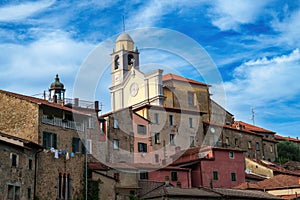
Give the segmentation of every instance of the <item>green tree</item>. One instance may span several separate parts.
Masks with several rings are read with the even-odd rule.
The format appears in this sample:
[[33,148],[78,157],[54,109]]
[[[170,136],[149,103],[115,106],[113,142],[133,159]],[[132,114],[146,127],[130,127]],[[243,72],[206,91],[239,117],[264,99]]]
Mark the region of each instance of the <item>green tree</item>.
[[277,144],[278,157],[277,160],[280,163],[284,163],[290,160],[295,161],[300,161],[300,146],[297,144],[293,142],[289,141],[282,141]]

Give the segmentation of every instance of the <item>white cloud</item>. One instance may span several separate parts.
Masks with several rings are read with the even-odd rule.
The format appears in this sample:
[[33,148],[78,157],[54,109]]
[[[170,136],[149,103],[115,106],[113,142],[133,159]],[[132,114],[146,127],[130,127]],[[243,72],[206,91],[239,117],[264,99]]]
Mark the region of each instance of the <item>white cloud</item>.
[[212,1],[212,7],[210,11],[210,16],[212,19],[212,24],[216,26],[221,30],[228,30],[232,29],[234,30],[238,29],[239,25],[243,24],[252,23],[256,21],[260,15],[266,5],[268,5],[269,1],[269,0],[260,1],[246,0],[241,1],[239,0],[219,0],[215,1]]
[[299,21],[300,15],[300,11],[299,9],[295,11],[293,11],[285,12],[284,16],[282,20],[279,20],[279,17],[275,16],[274,19],[271,24],[274,30],[279,32],[280,34],[278,38],[278,42],[282,43],[283,42],[289,45],[294,46],[299,46],[300,42],[300,19]]
[[[2,52],[0,56],[0,68],[1,72],[0,77],[0,83],[1,89],[30,94],[33,94],[39,92],[48,87],[56,73],[58,73],[64,77],[65,77],[63,81],[68,88],[71,89],[76,74],[79,67],[94,45],[89,43],[77,42],[69,38],[68,33],[57,31],[45,35],[35,42],[28,44],[14,44],[6,43],[0,44],[0,51]],[[8,85],[5,83],[11,83]]]
[[10,5],[3,7],[0,8],[0,21],[16,21],[24,19],[34,14],[35,13],[40,11],[52,5],[55,1],[56,0],[43,0],[45,1],[31,2],[27,2],[19,4],[14,5]]
[[[263,126],[267,123],[269,129],[273,129],[273,127],[277,127],[278,123],[283,123],[294,118],[295,122],[300,120],[299,114],[295,115],[295,113],[300,113],[300,105],[296,106],[295,102],[297,102],[300,95],[300,87],[299,83],[300,77],[300,53],[298,48],[291,52],[291,53],[270,58],[263,58],[248,61],[236,68],[233,74],[234,78],[230,81],[224,83],[227,99],[226,106],[230,112],[234,114],[238,119],[244,120],[249,122],[251,115],[251,108],[254,107],[256,112],[257,120]],[[294,127],[295,130],[300,127]]]

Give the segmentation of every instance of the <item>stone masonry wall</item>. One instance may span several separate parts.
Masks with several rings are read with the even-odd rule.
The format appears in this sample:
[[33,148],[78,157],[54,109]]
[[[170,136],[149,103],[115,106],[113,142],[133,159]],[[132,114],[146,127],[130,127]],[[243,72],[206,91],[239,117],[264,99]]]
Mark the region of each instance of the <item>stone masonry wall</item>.
[[25,139],[38,143],[38,135],[36,134],[38,129],[38,105],[28,101],[13,97],[13,96],[6,94],[0,92],[0,131]]

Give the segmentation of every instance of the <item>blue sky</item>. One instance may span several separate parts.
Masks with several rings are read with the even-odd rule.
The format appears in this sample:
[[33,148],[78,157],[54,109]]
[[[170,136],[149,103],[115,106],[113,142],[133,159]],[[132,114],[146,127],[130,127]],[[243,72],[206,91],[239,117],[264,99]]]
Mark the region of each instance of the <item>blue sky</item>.
[[[93,49],[102,42],[115,37],[122,32],[122,18],[124,14],[127,31],[148,27],[162,28],[176,31],[196,41],[210,56],[216,65],[222,77],[226,95],[226,102],[224,106],[234,115],[236,119],[251,123],[251,107],[255,109],[255,124],[274,131],[282,135],[298,136],[300,129],[300,54],[299,50],[300,42],[300,4],[299,0],[273,1],[234,0],[196,1],[183,0],[155,1],[144,1],[134,0],[130,1],[90,0],[77,1],[63,0],[43,0],[39,1],[3,0],[0,4],[0,89],[31,95],[39,94],[48,88],[54,77],[58,72],[67,89],[67,96],[72,96],[73,85],[82,64]],[[141,54],[141,64],[151,62],[151,70],[155,66],[167,66],[176,68],[180,75],[202,81],[201,77],[195,76],[189,69],[186,62],[152,50],[143,50]],[[102,77],[103,84],[96,91],[95,98],[103,103],[105,111],[109,110],[109,68]],[[214,94],[220,83],[206,82],[213,85],[210,91]],[[218,101],[218,94],[211,96]],[[138,43],[140,35],[133,39]],[[160,43],[168,45],[168,41],[164,40]],[[191,51],[187,45],[187,51]]]

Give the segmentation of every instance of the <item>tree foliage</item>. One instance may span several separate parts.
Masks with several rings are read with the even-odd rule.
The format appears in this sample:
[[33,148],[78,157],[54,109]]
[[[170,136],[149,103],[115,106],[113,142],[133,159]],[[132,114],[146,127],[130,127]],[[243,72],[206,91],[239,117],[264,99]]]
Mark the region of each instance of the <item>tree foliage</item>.
[[277,144],[278,159],[276,160],[280,163],[284,163],[290,160],[295,161],[300,161],[300,143],[299,145],[296,143],[289,141],[282,141]]

